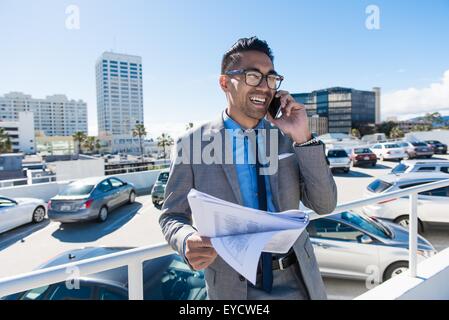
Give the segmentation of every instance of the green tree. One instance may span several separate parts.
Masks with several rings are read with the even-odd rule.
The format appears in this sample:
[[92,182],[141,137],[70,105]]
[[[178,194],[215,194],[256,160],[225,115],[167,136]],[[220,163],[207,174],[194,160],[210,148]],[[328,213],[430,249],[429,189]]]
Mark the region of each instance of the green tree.
[[9,136],[2,127],[1,129],[0,127],[0,153],[7,153],[12,152],[12,144]]
[[397,127],[393,127],[390,131],[389,137],[392,139],[402,138],[404,137],[404,133],[403,132],[400,128],[396,126]]
[[133,130],[132,133],[133,137],[136,137],[136,135],[139,139],[141,158],[142,162],[143,160],[143,146],[142,141],[144,137],[146,137],[147,134],[145,126],[142,124],[137,124]]
[[164,159],[166,159],[166,152],[165,148],[168,146],[169,146],[173,145],[174,141],[173,140],[168,134],[164,133],[162,133],[162,135],[157,138],[157,144],[159,147],[163,147],[164,151]]
[[81,145],[83,144],[87,137],[87,136],[84,132],[78,131],[79,132],[75,132],[72,136],[75,142],[77,142],[78,150],[78,154],[82,153]]
[[83,142],[83,147],[91,153],[96,150],[97,150],[101,147],[100,142],[96,137],[92,136],[89,136],[85,138]]
[[376,129],[377,133],[383,133],[387,136],[390,136],[390,132],[393,128],[397,126],[397,125],[395,122],[391,121],[386,121],[388,122],[384,122],[380,123],[382,124],[376,125]]

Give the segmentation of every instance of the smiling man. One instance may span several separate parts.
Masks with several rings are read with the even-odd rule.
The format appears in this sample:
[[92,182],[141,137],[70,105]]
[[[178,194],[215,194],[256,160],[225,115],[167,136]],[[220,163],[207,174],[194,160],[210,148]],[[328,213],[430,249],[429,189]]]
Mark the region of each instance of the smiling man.
[[[167,241],[196,270],[204,270],[209,299],[326,299],[326,294],[313,249],[306,231],[302,233],[288,253],[281,255],[263,252],[260,258],[256,285],[251,284],[218,256],[209,239],[201,236],[193,225],[191,211],[186,196],[192,188],[219,198],[245,206],[271,212],[276,212],[298,208],[300,201],[320,215],[332,212],[336,206],[337,190],[324,153],[324,145],[310,134],[305,107],[295,101],[288,92],[278,90],[284,78],[275,71],[271,49],[266,42],[253,37],[238,40],[223,57],[219,83],[227,99],[227,107],[218,118],[190,132],[180,140],[191,141],[195,135],[202,137],[199,149],[190,143],[190,161],[180,161],[181,156],[178,152],[173,160],[166,189],[160,224]],[[225,159],[231,152],[233,162],[197,163],[191,160],[198,152],[202,153],[206,146],[205,142],[218,135],[223,142],[228,138],[232,143],[223,147]],[[263,158],[266,152],[277,151],[277,166],[274,173],[264,174]],[[274,120],[267,111],[274,97],[280,97],[282,116]],[[249,138],[252,133],[256,138]],[[271,147],[274,141],[275,148]],[[235,160],[241,158],[242,162]]]

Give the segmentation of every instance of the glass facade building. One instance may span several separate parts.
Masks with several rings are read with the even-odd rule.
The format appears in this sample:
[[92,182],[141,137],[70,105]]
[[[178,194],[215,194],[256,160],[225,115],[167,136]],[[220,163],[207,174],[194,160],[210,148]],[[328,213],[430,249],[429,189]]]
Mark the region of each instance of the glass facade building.
[[347,88],[336,87],[332,88],[319,90],[308,93],[304,93],[292,94],[295,100],[305,105],[308,116],[316,115],[328,118],[328,127],[329,133],[350,133],[352,128],[357,128],[364,126],[374,125],[376,121],[376,95],[374,91],[364,91]]

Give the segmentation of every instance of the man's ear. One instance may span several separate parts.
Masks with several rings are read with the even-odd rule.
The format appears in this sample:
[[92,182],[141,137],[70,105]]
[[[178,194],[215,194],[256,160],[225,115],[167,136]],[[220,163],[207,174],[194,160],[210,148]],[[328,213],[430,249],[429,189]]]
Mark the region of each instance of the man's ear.
[[221,87],[224,92],[228,92],[229,91],[228,84],[228,77],[225,75],[220,75],[219,80],[220,87]]

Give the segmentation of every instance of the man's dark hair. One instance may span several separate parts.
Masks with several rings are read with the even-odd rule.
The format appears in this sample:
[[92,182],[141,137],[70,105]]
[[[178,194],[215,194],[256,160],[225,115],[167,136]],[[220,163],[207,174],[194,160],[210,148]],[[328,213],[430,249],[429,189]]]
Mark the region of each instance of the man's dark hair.
[[272,62],[274,61],[274,57],[271,50],[266,41],[261,40],[256,37],[252,37],[250,38],[242,38],[237,41],[224,55],[222,61],[221,70],[221,74],[223,74],[227,71],[239,65],[241,58],[240,53],[247,51],[258,51],[265,54],[269,57]]

